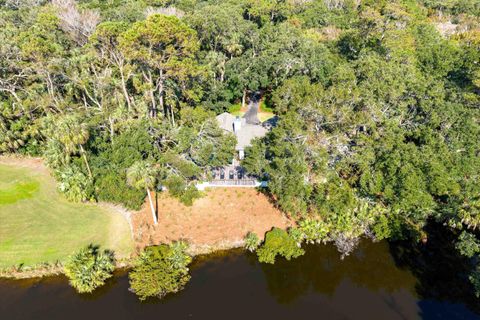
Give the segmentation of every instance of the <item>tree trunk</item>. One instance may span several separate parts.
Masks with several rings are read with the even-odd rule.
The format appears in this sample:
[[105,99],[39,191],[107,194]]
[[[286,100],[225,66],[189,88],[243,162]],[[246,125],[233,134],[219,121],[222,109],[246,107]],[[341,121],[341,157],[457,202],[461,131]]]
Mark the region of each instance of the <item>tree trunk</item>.
[[155,209],[154,208],[154,207],[151,195],[149,188],[147,188],[147,192],[150,205],[152,215],[154,223],[154,225],[157,225],[158,223]]
[[128,92],[126,86],[125,76],[124,75],[123,68],[120,68],[121,80],[122,90],[126,100],[127,104],[128,112],[132,111],[131,110],[131,105],[130,98],[128,94]]
[[165,109],[164,96],[164,75],[163,70],[160,70],[160,76],[158,84],[159,103],[160,107],[164,114],[165,119],[168,119],[167,110]]
[[79,145],[82,155],[82,156],[86,165],[88,173],[90,178],[93,179],[93,176],[87,159],[85,151],[82,145],[81,144]]
[[170,107],[171,115],[171,117],[172,125],[175,126],[174,112],[173,107]]
[[156,88],[154,87],[153,82],[150,71],[148,74],[148,76],[143,72],[142,71],[144,79],[150,84],[149,95],[150,95],[151,103],[152,104],[151,109],[148,115],[149,116],[153,118],[157,108],[155,98],[154,92]]
[[246,89],[243,90],[242,103],[242,109],[244,109],[246,101]]
[[110,116],[108,117],[110,128],[111,143],[113,144],[115,131],[114,128],[114,121]]

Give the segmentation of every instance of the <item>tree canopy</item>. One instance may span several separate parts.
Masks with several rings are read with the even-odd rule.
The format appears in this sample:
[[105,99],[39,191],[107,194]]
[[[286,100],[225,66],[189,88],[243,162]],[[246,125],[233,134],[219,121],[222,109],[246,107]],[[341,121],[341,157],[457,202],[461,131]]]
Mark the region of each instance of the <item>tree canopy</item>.
[[[234,156],[235,136],[224,133],[215,120],[215,116],[257,95],[276,112],[276,125],[264,138],[255,140],[242,164],[248,172],[268,182],[267,192],[287,215],[302,223],[283,240],[333,241],[343,253],[350,251],[359,238],[429,240],[424,226],[434,219],[459,234],[458,249],[475,259],[480,215],[480,5],[476,0],[394,0],[390,1],[318,0],[205,0],[18,1],[2,0],[0,5],[0,152],[43,156],[59,181],[59,188],[73,201],[104,200],[139,209],[148,189],[167,189],[187,205],[200,195],[194,184],[209,178],[211,169],[229,164]],[[146,178],[140,175],[138,163],[145,165]],[[478,287],[478,274],[472,280]]]

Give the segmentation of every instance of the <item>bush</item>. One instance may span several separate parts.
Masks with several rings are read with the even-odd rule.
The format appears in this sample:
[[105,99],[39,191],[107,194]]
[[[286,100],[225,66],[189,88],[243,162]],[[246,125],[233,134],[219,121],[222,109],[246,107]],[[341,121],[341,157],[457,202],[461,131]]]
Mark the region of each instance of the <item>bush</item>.
[[85,176],[77,166],[71,165],[72,166],[67,166],[58,171],[57,174],[59,182],[58,187],[59,191],[64,194],[66,198],[70,201],[75,202],[80,202],[89,200],[93,198],[93,186],[91,180]]
[[118,173],[109,173],[98,177],[95,184],[96,188],[96,193],[99,200],[123,205],[124,206],[129,209],[135,210],[139,210],[144,202],[146,195],[146,190],[138,190],[130,187],[125,183],[126,179],[126,175],[123,171]]
[[126,172],[135,162],[152,158],[154,150],[152,140],[148,133],[148,124],[141,122],[137,123],[129,123],[128,129],[120,134],[111,143],[109,134],[108,136],[97,134],[95,144],[96,150],[92,154],[90,160],[90,164],[95,175],[95,193],[98,200],[120,204],[129,209],[136,210],[140,209],[145,200],[146,194],[146,190],[138,190],[129,187],[126,183]]
[[269,263],[273,264],[277,255],[282,256],[288,260],[292,258],[296,258],[304,254],[306,252],[297,245],[296,241],[284,230],[276,228],[274,228],[267,233],[264,245],[256,251],[260,262]]
[[298,228],[291,227],[288,229],[288,233],[291,238],[297,243],[297,246],[301,246],[301,245],[305,239],[305,235],[303,231]]
[[471,258],[480,252],[480,244],[479,242],[474,235],[468,232],[464,231],[460,234],[460,235],[458,239],[459,240],[456,244],[456,249],[464,256]]
[[69,279],[72,286],[80,293],[88,293],[93,291],[104,284],[106,279],[111,277],[115,268],[115,261],[113,253],[107,250],[100,251],[98,246],[91,245],[70,256],[64,267],[65,274]]
[[196,188],[194,185],[188,185],[182,177],[174,175],[172,175],[163,182],[172,196],[179,199],[182,203],[188,206],[192,205],[194,200],[201,197],[201,193]]
[[182,194],[179,199],[182,203],[188,206],[191,206],[195,200],[201,197],[201,192],[193,185],[189,185]]
[[234,104],[230,106],[229,105],[228,111],[229,113],[234,114],[239,113],[241,110],[241,103],[236,103],[238,104]]
[[188,266],[192,258],[185,253],[186,245],[183,241],[170,245],[163,245],[149,247],[144,250],[137,260],[134,269],[129,273],[130,285],[130,289],[138,296],[140,300],[144,300],[150,297],[157,297],[161,298],[168,293],[181,291],[190,278]]
[[258,247],[260,243],[260,240],[256,234],[252,232],[249,232],[245,237],[244,242],[245,240],[245,248],[251,252],[255,251]]
[[306,242],[311,244],[312,243],[318,243],[325,240],[330,230],[330,228],[328,224],[322,221],[318,220],[309,219],[305,219],[299,222],[299,229],[302,233]]

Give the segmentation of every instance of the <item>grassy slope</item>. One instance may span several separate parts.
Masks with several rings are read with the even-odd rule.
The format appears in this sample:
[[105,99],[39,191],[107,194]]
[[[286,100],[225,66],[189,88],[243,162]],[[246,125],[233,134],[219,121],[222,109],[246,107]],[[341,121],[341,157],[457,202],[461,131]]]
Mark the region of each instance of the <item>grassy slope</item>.
[[114,213],[105,208],[91,204],[71,204],[58,194],[54,180],[45,172],[40,172],[25,168],[21,168],[0,164],[0,268],[20,264],[31,265],[46,262],[62,261],[70,254],[81,247],[91,243],[98,244],[115,251],[118,256],[125,256],[129,254],[133,247],[128,224],[120,214]]

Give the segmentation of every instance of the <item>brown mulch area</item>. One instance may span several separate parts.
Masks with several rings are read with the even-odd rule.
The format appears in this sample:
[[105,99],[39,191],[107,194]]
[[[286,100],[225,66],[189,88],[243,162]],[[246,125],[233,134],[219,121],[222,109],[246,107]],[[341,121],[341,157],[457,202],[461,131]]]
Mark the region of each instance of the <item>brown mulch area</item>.
[[183,205],[176,199],[169,196],[167,192],[158,194],[157,204],[158,208],[158,225],[154,227],[148,199],[141,210],[132,214],[134,237],[138,249],[152,244],[167,243],[178,240],[187,240],[197,253],[206,252],[216,249],[240,246],[245,235],[249,232],[254,232],[262,239],[265,233],[273,227],[287,228],[291,223],[279,210],[275,208],[266,196],[254,189],[240,188],[215,188],[206,191],[206,195],[202,198],[196,200],[191,207]]

